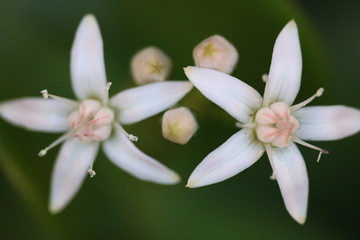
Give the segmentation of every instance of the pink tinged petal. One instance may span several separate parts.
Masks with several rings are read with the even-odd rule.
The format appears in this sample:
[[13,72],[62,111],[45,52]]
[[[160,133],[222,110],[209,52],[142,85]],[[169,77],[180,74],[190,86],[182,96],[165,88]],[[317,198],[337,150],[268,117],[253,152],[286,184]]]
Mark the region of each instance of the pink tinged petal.
[[255,120],[258,124],[262,125],[266,125],[273,124],[277,121],[276,117],[273,111],[269,108],[262,108],[256,112]]
[[79,189],[87,174],[88,170],[94,161],[98,151],[99,142],[94,141],[87,143],[82,143],[75,138],[71,138],[64,143],[57,158],[52,176],[51,188],[50,203],[49,209],[54,214],[59,212],[70,202]]
[[288,105],[282,102],[277,102],[270,105],[270,108],[272,111],[277,117],[278,118],[285,118],[289,117],[290,113],[290,110]]
[[188,187],[192,188],[204,186],[220,182],[234,176],[250,166],[258,160],[262,155],[264,151],[263,145],[254,139],[254,137],[251,130],[243,129],[236,133],[218,148],[209,154],[195,169],[189,178],[187,186]]
[[86,15],[82,20],[77,30],[71,52],[71,71],[72,85],[76,96],[81,100],[92,98],[104,99],[106,95],[106,77],[103,52],[103,43],[99,27],[95,18],[93,15]]
[[292,20],[282,30],[276,40],[273,51],[272,60],[264,95],[264,105],[267,106],[273,102],[283,102],[291,106],[300,88],[302,67],[302,59],[297,27],[296,22]]
[[266,147],[267,153],[277,181],[279,185],[280,189],[286,208],[289,213],[298,223],[303,224],[306,219],[308,196],[308,178],[305,163],[301,154],[297,147],[294,143],[290,143],[289,146],[282,148],[278,148]]
[[269,143],[273,141],[279,134],[279,130],[277,128],[265,125],[260,125],[255,129],[258,139],[264,143]]
[[189,79],[202,94],[210,100],[222,108],[237,120],[243,123],[247,123],[250,119],[252,115],[261,105],[262,98],[257,91],[242,81],[227,74],[215,70],[197,67],[185,67],[185,73]]
[[73,109],[74,105],[63,102],[50,99],[34,98],[21,98],[23,99],[12,100],[0,103],[0,115],[5,119],[14,125],[22,127],[30,130],[46,132],[65,132],[68,128],[68,116]]
[[279,134],[274,139],[271,143],[273,146],[282,148],[288,146],[290,139],[290,132],[288,131],[282,131],[284,132],[279,132]]
[[117,129],[114,137],[104,142],[103,147],[106,154],[113,163],[127,172],[136,177],[143,180],[163,184],[174,184],[180,181],[180,178],[177,173],[163,165],[154,159],[148,156],[139,150],[128,138],[122,130]]
[[360,131],[360,111],[355,108],[337,105],[338,106],[322,106],[306,107],[302,108],[292,114],[298,119],[300,124],[299,129],[293,134],[297,137],[304,140],[335,140],[343,138],[355,134]]
[[181,99],[191,90],[193,86],[190,82],[182,81],[170,81],[168,82],[161,82],[153,83],[123,91],[111,98],[110,103],[111,105],[119,110],[118,120],[123,124],[131,124],[145,119],[157,114],[174,105]]

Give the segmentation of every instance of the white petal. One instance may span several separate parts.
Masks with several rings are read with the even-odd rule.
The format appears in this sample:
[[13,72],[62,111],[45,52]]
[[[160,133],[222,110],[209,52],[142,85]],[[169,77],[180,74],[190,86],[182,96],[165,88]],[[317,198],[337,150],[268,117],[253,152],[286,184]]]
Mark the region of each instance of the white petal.
[[193,188],[212,184],[223,181],[237,174],[250,166],[258,160],[262,155],[264,151],[263,145],[254,140],[253,132],[247,129],[243,129],[236,133],[217,149],[212,152],[198,165],[189,178],[187,186]]
[[71,76],[73,89],[77,97],[81,100],[89,98],[95,98],[104,99],[106,91],[106,77],[103,53],[103,43],[99,27],[95,18],[93,15],[86,15],[82,20],[77,30],[71,52]]
[[294,143],[290,143],[287,147],[281,148],[276,148],[268,147],[266,148],[269,159],[277,180],[286,208],[289,213],[298,223],[303,224],[306,219],[308,196],[308,178],[305,163],[301,154],[297,147]]
[[11,123],[17,126],[23,127],[30,130],[40,131],[47,132],[65,132],[68,128],[68,116],[74,107],[72,104],[67,104],[63,102],[50,99],[36,98],[24,98],[20,99],[12,100],[0,103],[0,115],[5,119]]
[[264,96],[264,103],[266,107],[273,102],[283,102],[291,106],[300,88],[302,67],[302,59],[297,27],[296,22],[292,20],[284,27],[277,38],[274,46],[271,64],[267,82],[266,84]]
[[163,82],[153,83],[123,91],[111,98],[110,102],[113,107],[118,108],[120,112],[119,117],[120,124],[129,124],[137,122],[152,116],[174,105],[190,91],[193,86],[190,82],[182,81],[170,81],[168,82]]
[[185,73],[189,79],[202,94],[219,106],[240,122],[247,123],[254,111],[260,107],[262,99],[259,93],[254,89],[242,81],[227,74],[215,70],[197,67],[185,67]]
[[103,147],[106,154],[113,163],[124,170],[136,177],[143,180],[163,184],[174,184],[180,181],[180,177],[174,171],[166,167],[154,159],[148,156],[139,150],[127,137],[122,130],[116,128],[115,136],[108,140],[104,142]]
[[82,143],[75,138],[71,138],[64,143],[57,158],[53,171],[52,177],[51,188],[50,203],[49,208],[52,213],[60,212],[70,201],[78,191],[87,173],[87,171],[93,163],[98,151],[99,142]]
[[316,106],[312,107],[306,107],[302,108],[292,114],[298,119],[300,124],[299,128],[294,134],[299,138],[305,140],[334,140],[343,138],[354,134],[360,131],[360,111],[354,108],[343,106]]

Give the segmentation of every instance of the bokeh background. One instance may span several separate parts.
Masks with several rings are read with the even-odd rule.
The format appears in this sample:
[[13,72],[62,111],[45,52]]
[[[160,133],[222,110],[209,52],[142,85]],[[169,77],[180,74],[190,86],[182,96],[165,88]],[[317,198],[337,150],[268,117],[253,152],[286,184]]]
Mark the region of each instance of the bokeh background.
[[[38,151],[55,139],[58,135],[30,132],[13,126],[0,119],[0,239],[170,239],[174,240],[193,239],[360,239],[360,209],[359,151],[360,134],[335,142],[318,142],[314,144],[331,151],[330,155],[324,155],[320,163],[316,163],[317,152],[300,146],[306,162],[310,181],[310,191],[307,223],[303,227],[294,222],[286,211],[276,182],[269,180],[271,169],[266,156],[244,172],[224,182],[197,189],[185,189],[186,180],[194,168],[203,158],[237,131],[232,118],[228,114],[193,90],[181,103],[191,108],[197,115],[200,127],[195,138],[183,147],[167,141],[161,137],[161,114],[125,128],[140,137],[139,148],[180,173],[184,180],[177,186],[162,186],[138,180],[114,166],[101,152],[95,162],[96,178],[87,178],[79,192],[67,208],[57,216],[50,215],[47,209],[51,171],[58,148],[51,151],[43,159],[37,156]],[[312,105],[327,105],[342,104],[360,108],[359,94],[360,86],[360,1],[344,1],[224,0],[141,1],[137,0],[99,1],[0,0],[0,101],[25,96],[40,96],[39,91],[45,88],[57,95],[73,98],[69,74],[69,56],[74,33],[83,15],[90,12],[95,14],[100,25],[104,41],[106,67],[108,79],[113,82],[111,93],[134,86],[129,69],[130,58],[138,50],[151,44],[163,49],[172,59],[174,67],[171,79],[185,79],[182,67],[193,64],[192,49],[197,43],[213,34],[222,34],[234,44],[240,53],[240,60],[233,74],[261,91],[265,88],[260,75],[268,72],[274,41],[282,28],[290,19],[295,19],[299,28],[303,57],[303,80],[297,102],[309,97],[320,87],[325,87],[325,94],[314,101]]]

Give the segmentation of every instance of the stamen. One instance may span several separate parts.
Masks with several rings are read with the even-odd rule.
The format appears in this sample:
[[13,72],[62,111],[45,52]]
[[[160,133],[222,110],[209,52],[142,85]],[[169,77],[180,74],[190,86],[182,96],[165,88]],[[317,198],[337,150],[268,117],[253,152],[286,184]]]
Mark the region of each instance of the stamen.
[[292,141],[293,141],[301,145],[314,149],[319,151],[319,154],[317,158],[317,162],[319,162],[322,154],[324,153],[325,154],[329,154],[329,151],[315,146],[303,141],[300,139],[293,136],[292,137]]
[[65,98],[50,94],[49,94],[47,89],[45,89],[40,92],[42,95],[44,99],[48,99],[49,97],[54,99],[57,100],[72,104],[73,105],[78,105],[78,103],[77,102],[70,99]]
[[277,172],[273,171],[271,176],[270,177],[271,180],[276,180],[276,173]]
[[125,131],[126,130],[122,128],[119,124],[115,124],[115,128],[116,127],[126,135],[130,141],[135,142],[139,141],[138,140],[138,137],[134,135],[130,134]]
[[104,102],[104,104],[108,104],[109,96],[109,90],[112,84],[112,82],[107,82],[105,89],[106,91]]
[[319,88],[321,89],[318,89],[316,93],[312,96],[306,100],[302,102],[297,104],[290,107],[291,112],[293,112],[303,107],[312,101],[317,97],[323,96],[322,95],[324,91],[324,88]]
[[49,95],[48,97],[48,93],[47,89],[45,89],[40,92],[42,95],[44,99],[48,99]]
[[106,89],[108,92],[112,84],[112,82],[108,82],[106,85]]
[[262,76],[262,80],[265,84],[268,80],[268,74],[263,74]]
[[254,127],[254,124],[252,123],[248,123],[244,124],[239,122],[236,122],[235,125],[236,127],[241,128],[250,128]]
[[42,157],[46,155],[48,151],[61,143],[70,137],[73,133],[72,132],[69,132],[65,133],[65,134],[61,136],[52,143],[47,147],[41,150],[38,154],[38,156]]
[[271,180],[276,180],[276,171],[274,169],[273,162],[273,158],[271,154],[272,150],[273,147],[269,144],[264,144],[265,149],[268,157],[269,159],[270,164],[273,171],[271,176],[270,177]]
[[95,176],[96,174],[96,172],[92,169],[92,165],[88,170],[88,172],[91,178]]
[[129,140],[134,141],[132,142],[137,142],[138,141],[138,137],[131,134],[128,135]]

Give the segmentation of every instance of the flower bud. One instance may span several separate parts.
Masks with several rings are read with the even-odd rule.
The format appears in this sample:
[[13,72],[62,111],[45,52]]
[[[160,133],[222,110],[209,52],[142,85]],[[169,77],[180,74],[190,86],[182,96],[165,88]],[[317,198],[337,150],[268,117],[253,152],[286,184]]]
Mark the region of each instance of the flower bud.
[[136,84],[141,85],[149,83],[154,82],[164,81],[169,75],[171,68],[172,64],[170,59],[164,52],[159,49],[155,47],[150,46],[145,48],[141,50],[135,54],[131,61],[131,69],[132,75]]
[[194,134],[197,131],[198,127],[197,123],[193,115],[189,109],[185,107],[181,107],[169,110],[164,113],[162,121],[162,131],[163,137],[173,142],[180,144],[186,144]]
[[223,37],[219,35],[214,35],[204,40],[194,48],[193,53],[194,60],[196,66],[214,69],[225,73],[230,74],[233,70],[238,60],[238,53],[235,47],[228,41]]

